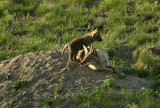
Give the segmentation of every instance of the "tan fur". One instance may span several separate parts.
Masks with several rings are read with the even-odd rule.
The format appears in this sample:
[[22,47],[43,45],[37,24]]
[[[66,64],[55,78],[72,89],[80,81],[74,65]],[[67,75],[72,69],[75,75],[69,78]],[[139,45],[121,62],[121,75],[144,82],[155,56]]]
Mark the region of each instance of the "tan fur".
[[[76,58],[78,61],[82,61],[83,60],[85,56],[85,52],[83,48],[82,50],[79,50],[77,55]],[[89,51],[91,46],[92,47],[92,45],[90,46],[87,46],[87,48]]]
[[78,61],[81,61],[85,55],[84,54],[84,50],[82,49],[83,50],[79,50],[77,55],[76,58]]
[[97,29],[93,31],[83,36],[82,36],[75,38],[69,42],[65,45],[62,51],[62,56],[63,56],[66,49],[68,46],[69,52],[69,60],[73,61],[77,60],[76,57],[78,53],[78,51],[83,49],[83,45],[87,46],[91,45],[94,41],[102,41],[102,39],[98,30]]
[[85,56],[83,60],[82,59],[80,64],[83,68],[83,66],[88,67],[93,70],[100,70],[113,71],[118,72],[118,69],[110,65],[109,60],[108,53],[107,53],[103,50],[100,48],[92,48],[91,46],[89,51],[84,45],[83,47],[85,54]]

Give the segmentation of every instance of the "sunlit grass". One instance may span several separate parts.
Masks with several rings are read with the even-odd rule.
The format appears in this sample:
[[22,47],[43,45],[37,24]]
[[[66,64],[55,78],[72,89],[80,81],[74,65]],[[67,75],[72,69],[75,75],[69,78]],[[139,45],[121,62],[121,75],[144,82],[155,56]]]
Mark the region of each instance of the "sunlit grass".
[[[31,0],[26,0],[22,1],[18,0],[2,0],[0,3],[0,20],[0,26],[1,24],[0,33],[0,60],[3,60],[24,53],[32,51],[38,51],[52,49],[57,49],[62,48],[65,43],[74,38],[78,36],[83,35],[87,33],[96,28],[99,28],[104,42],[94,42],[93,45],[98,46],[108,51],[110,56],[111,60],[119,56],[115,48],[122,44],[126,44],[138,50],[147,46],[147,48],[158,47],[160,42],[158,37],[160,32],[159,28],[160,20],[159,22],[160,12],[159,14],[160,5],[159,1],[155,0],[136,0],[138,1],[130,0],[132,1],[124,0],[104,0],[98,1],[86,0],[82,1],[76,0],[53,0],[55,1],[49,0],[42,1],[36,0],[31,2]],[[132,65],[136,66],[137,63],[139,68],[144,68],[144,63],[141,59],[143,55],[143,53],[136,57],[135,61]],[[144,58],[146,64],[150,64],[151,60],[152,62],[154,58],[159,58],[160,55],[151,54],[151,59]],[[150,65],[151,68],[155,67],[157,61],[156,61]]]
[[[140,91],[135,92],[127,91],[126,91],[123,89],[119,91],[114,91],[112,85],[114,85],[114,79],[112,76],[108,76],[110,77],[107,77],[103,84],[101,86],[93,88],[91,92],[89,93],[87,93],[79,92],[75,98],[76,105],[85,107],[83,106],[90,108],[97,106],[97,107],[110,108],[116,108],[114,107],[123,108],[148,108],[153,107],[158,108],[160,104],[159,103],[159,98],[156,97],[159,95],[159,91],[158,94],[156,90],[156,93],[153,89],[149,88],[147,89],[143,89]],[[156,82],[155,84],[157,84]],[[104,85],[106,86],[103,86]]]
[[[4,60],[21,54],[29,52],[33,52],[52,49],[60,49],[69,41],[74,38],[85,34],[97,28],[101,29],[100,30],[101,36],[104,40],[101,42],[94,42],[93,45],[100,47],[109,53],[110,61],[115,65],[121,66],[123,68],[120,71],[126,74],[135,74],[141,77],[148,77],[149,75],[153,75],[157,76],[159,72],[157,64],[160,60],[160,38],[159,40],[160,29],[159,25],[160,25],[160,0],[82,0],[84,1],[76,0],[1,0],[0,3],[0,60]],[[146,89],[140,93],[126,92],[128,93],[119,92],[117,93],[109,91],[105,97],[102,87],[94,89],[91,93],[87,94],[79,93],[77,99],[78,104],[85,103],[84,106],[89,107],[97,106],[106,107],[117,107],[136,108],[138,107],[143,108],[147,108],[160,106],[158,101],[159,97],[155,98],[155,91],[159,90],[159,83],[157,79],[153,85],[153,89]],[[131,53],[133,61],[128,56],[128,60],[124,60],[122,56],[127,53]],[[44,102],[44,107],[48,107],[51,99],[47,99]],[[128,52],[126,48],[126,50],[120,45],[125,45],[129,46],[132,52]],[[117,48],[124,51],[117,51]],[[11,106],[9,102],[8,107]]]

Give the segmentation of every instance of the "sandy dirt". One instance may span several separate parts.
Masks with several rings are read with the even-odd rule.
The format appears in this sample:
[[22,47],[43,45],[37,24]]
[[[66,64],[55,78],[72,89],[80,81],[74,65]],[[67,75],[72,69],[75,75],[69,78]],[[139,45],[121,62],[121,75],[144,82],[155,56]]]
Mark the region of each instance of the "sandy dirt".
[[[120,85],[122,87],[126,90],[133,91],[140,91],[143,87],[147,87],[149,85],[150,81],[135,76],[127,75],[126,78],[121,79],[117,77],[117,74],[112,72],[100,71],[99,72],[81,68],[78,63],[75,62],[71,64],[68,64],[72,66],[71,67],[69,71],[67,68],[67,60],[63,59],[60,51],[50,50],[48,51],[44,51],[32,53],[34,52],[32,52],[17,56],[13,58],[3,61],[0,62],[0,106],[3,108],[9,102],[13,102],[13,107],[16,108],[26,108],[39,107],[39,106],[45,99],[49,97],[53,98],[55,94],[53,92],[54,89],[57,88],[61,89],[61,94],[60,92],[59,97],[62,99],[58,102],[53,102],[52,106],[51,107],[55,106],[59,103],[61,107],[67,107],[65,108],[72,106],[73,101],[73,96],[77,93],[81,91],[90,91],[95,85],[99,85],[102,84],[107,75],[112,75],[115,79],[115,83],[116,85]],[[12,93],[10,92],[11,90],[11,85],[14,81],[21,80],[26,80],[24,79],[28,79],[29,81],[24,87]],[[6,81],[4,75],[6,74],[11,74],[11,77],[7,80]],[[67,57],[67,53],[66,52],[65,57]]]

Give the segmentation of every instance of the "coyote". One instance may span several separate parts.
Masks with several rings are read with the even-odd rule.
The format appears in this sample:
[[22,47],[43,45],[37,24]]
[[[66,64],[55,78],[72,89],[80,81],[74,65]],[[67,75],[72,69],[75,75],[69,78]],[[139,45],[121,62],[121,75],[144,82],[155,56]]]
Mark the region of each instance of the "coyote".
[[[80,50],[79,50],[77,54],[76,58],[78,61],[82,61],[85,55],[84,49]],[[87,48],[89,51],[91,46],[92,48],[92,45],[88,46],[87,47]]]
[[103,70],[112,71],[119,72],[117,71],[119,70],[114,67],[110,65],[109,60],[108,53],[107,53],[103,50],[101,48],[95,47],[94,48],[92,47],[91,46],[89,51],[86,47],[86,46],[83,45],[84,53],[85,51],[85,56],[81,62],[80,63],[81,66],[84,67],[88,67],[93,70]]
[[64,53],[67,47],[68,47],[69,51],[69,60],[73,61],[77,60],[76,57],[78,53],[78,51],[83,49],[83,45],[87,46],[91,45],[94,41],[100,41],[98,42],[102,41],[102,39],[98,30],[97,29],[83,36],[78,37],[72,40],[65,45],[62,51],[62,57]]

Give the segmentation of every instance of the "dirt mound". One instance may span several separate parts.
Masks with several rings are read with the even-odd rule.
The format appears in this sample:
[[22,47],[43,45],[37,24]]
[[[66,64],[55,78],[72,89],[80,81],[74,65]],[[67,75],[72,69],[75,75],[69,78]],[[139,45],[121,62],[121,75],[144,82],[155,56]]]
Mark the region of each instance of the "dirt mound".
[[[71,66],[75,67],[71,69],[70,70],[66,69],[67,61],[66,61],[62,58],[61,53],[60,51],[50,50],[48,51],[44,51],[33,53],[32,52],[17,56],[13,58],[3,61],[0,62],[0,106],[4,107],[8,102],[14,102],[13,104],[14,108],[19,108],[38,107],[45,99],[49,97],[53,97],[54,95],[53,91],[57,88],[61,89],[61,91],[60,95],[61,99],[60,103],[61,105],[66,107],[70,105],[73,101],[73,97],[72,96],[78,92],[83,91],[90,91],[93,87],[93,86],[102,84],[107,75],[111,75],[111,74],[115,77],[117,85],[121,85],[125,90],[137,91],[144,87],[148,86],[149,82],[150,81],[133,76],[127,75],[127,77],[122,79],[117,78],[117,76],[115,73],[102,71],[100,72],[91,71],[83,69],[77,64],[79,63],[73,63],[75,64]],[[18,80],[24,80],[26,79],[30,81],[22,88],[14,92],[11,92],[11,87],[12,83]],[[4,75],[8,75],[11,74],[11,77],[6,80],[5,79]],[[57,103],[53,103],[54,106]]]

